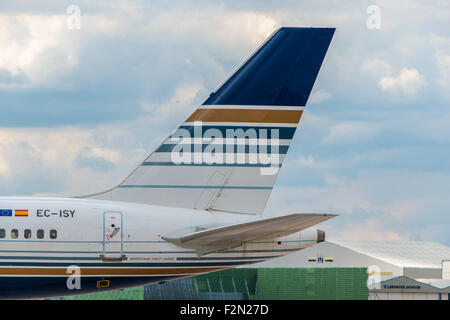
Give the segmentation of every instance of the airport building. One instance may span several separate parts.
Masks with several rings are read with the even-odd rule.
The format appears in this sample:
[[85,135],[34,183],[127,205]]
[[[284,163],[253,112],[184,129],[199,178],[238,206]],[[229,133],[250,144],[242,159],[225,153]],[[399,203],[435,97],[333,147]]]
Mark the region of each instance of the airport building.
[[253,265],[254,268],[301,268],[307,268],[347,270],[353,268],[364,268],[367,273],[368,299],[393,300],[403,299],[408,300],[414,299],[419,300],[450,300],[450,248],[444,245],[433,242],[410,241],[396,242],[365,240],[352,240],[332,239],[287,256]]
[[[450,248],[438,243],[430,242],[395,242],[364,240],[349,240],[331,239],[293,254],[253,265],[196,276],[143,287],[95,295],[91,295],[96,299],[180,299],[197,300],[220,299],[254,300],[269,299],[283,299],[360,300],[375,299],[384,300],[391,299],[450,300]],[[79,298],[88,299],[90,295]]]
[[404,276],[415,279],[442,279],[442,263],[450,259],[450,248],[444,245],[433,242],[409,241],[396,242],[365,240],[353,240],[331,239],[293,254],[251,266],[257,268],[274,268],[278,267],[291,268],[367,268],[371,276],[369,281],[380,281],[397,276]]
[[413,279],[403,276],[395,277],[383,281],[373,286],[369,291],[369,299],[372,300],[450,300],[450,280],[434,279],[436,280],[424,279]]

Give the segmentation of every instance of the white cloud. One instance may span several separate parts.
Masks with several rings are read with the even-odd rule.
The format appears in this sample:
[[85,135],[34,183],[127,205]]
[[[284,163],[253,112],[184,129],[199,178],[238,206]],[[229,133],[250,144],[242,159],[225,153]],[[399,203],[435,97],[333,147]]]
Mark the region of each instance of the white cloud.
[[347,239],[373,240],[390,241],[407,241],[410,237],[410,233],[401,234],[389,229],[386,225],[382,219],[369,218],[368,220],[361,222],[350,223],[346,224],[344,228],[337,230],[330,229],[329,236],[338,238]]
[[397,76],[390,77],[388,76],[381,78],[378,84],[383,91],[390,91],[391,93],[409,96],[417,94],[426,84],[424,76],[420,74],[418,70],[414,69],[403,68]]
[[[0,194],[5,195],[36,194],[48,194],[72,196],[96,191],[113,186],[126,176],[124,170],[131,170],[132,166],[136,165],[136,158],[143,159],[145,153],[138,145],[130,143],[128,147],[120,147],[107,141],[119,136],[125,139],[129,134],[130,127],[123,123],[119,125],[110,125],[92,129],[75,127],[41,128],[0,129],[0,175],[2,179]],[[113,164],[120,170],[106,171],[96,170],[95,163],[93,167],[77,165],[77,160],[81,157],[85,159],[90,158]]]
[[5,176],[11,174],[11,172],[9,168],[9,166],[7,162],[4,157],[5,156],[0,156],[0,176]]
[[431,34],[430,39],[432,45],[435,51],[436,64],[440,77],[437,82],[442,87],[446,88],[446,89],[450,88],[450,37],[442,37],[435,34]]
[[301,167],[315,167],[317,164],[313,156],[309,155],[311,156],[303,157],[305,156],[301,156],[295,161],[296,165],[300,166]]
[[[279,22],[272,17],[265,14],[252,11],[239,11],[227,10],[221,5],[214,5],[187,11],[169,11],[158,15],[149,21],[147,28],[153,32],[157,31],[172,36],[186,36],[191,38],[195,35],[203,37],[203,41],[210,43],[210,47],[219,47],[227,52],[235,55],[249,50],[254,50],[256,46],[266,39],[276,28],[280,26]],[[208,30],[207,34],[203,30]],[[232,52],[229,48],[233,48]]]
[[362,65],[361,68],[363,71],[371,73],[372,75],[379,76],[383,76],[390,75],[392,72],[392,67],[389,63],[382,59],[377,57],[373,58],[370,58],[365,60]]
[[[76,65],[76,60],[73,54],[74,48],[64,36],[65,30],[67,30],[65,23],[65,16],[61,15],[28,15],[24,14],[14,15],[0,14],[0,46],[2,49],[0,52],[0,69],[7,69],[13,76],[23,71],[30,80],[34,83],[40,83],[45,82],[48,78],[61,71],[61,69],[72,68]],[[47,59],[51,57],[51,62]]]
[[200,82],[186,82],[180,84],[175,91],[175,95],[166,103],[157,110],[160,112],[165,113],[182,112],[186,113],[192,109],[192,104],[194,100],[197,96],[200,91],[205,89],[204,85]]
[[380,126],[381,125],[367,122],[363,122],[348,121],[342,122],[332,126],[329,130],[329,134],[321,140],[325,143],[352,143],[359,142],[371,139],[375,137],[381,130]]
[[62,75],[75,69],[79,63],[80,49],[95,37],[102,36],[116,36],[120,29],[117,21],[108,16],[97,14],[89,14],[82,12],[81,17],[81,29],[71,30],[67,27],[67,20],[69,16],[62,9],[61,14],[0,14],[0,69],[8,70],[11,75],[15,76],[22,73],[31,81],[18,83],[2,83],[0,78],[0,87],[24,87],[40,85],[59,84],[58,80]]
[[[448,174],[432,172],[421,172],[402,170],[368,170],[364,172],[355,168],[359,172],[355,178],[348,178],[337,176],[324,172],[327,185],[316,187],[293,187],[279,186],[274,189],[266,211],[268,215],[297,212],[336,213],[340,215],[318,228],[327,228],[330,237],[342,237],[350,239],[403,240],[409,240],[414,233],[420,233],[423,239],[427,241],[448,241],[447,230],[439,226],[448,224],[447,207],[449,202],[445,197],[445,187],[448,183]],[[434,234],[421,232],[433,228],[440,232]],[[305,171],[311,169],[307,166],[296,170]],[[305,160],[309,165],[312,160]]]
[[310,104],[323,102],[330,99],[332,97],[331,93],[328,92],[320,89],[312,92],[308,102]]

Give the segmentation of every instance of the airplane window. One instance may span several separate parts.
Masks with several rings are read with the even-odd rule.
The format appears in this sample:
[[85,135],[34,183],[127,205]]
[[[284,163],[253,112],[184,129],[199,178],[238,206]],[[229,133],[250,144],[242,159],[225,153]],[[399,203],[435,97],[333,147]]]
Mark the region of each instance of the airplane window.
[[25,229],[24,232],[24,238],[26,239],[30,239],[31,237],[31,230],[29,229]]
[[0,229],[0,238],[5,238],[6,230],[4,229]]
[[17,239],[19,234],[18,229],[12,229],[11,232],[11,238],[13,239]]
[[39,239],[43,239],[44,237],[44,230],[40,229],[38,229],[37,232],[37,238]]
[[56,239],[57,237],[57,231],[55,229],[51,229],[53,230],[50,230],[50,238],[52,239]]

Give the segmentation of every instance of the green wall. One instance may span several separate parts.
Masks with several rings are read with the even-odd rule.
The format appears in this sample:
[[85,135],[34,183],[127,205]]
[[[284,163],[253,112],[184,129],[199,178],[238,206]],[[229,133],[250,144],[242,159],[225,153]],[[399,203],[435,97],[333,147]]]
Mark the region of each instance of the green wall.
[[194,277],[170,281],[165,284],[154,284],[144,295],[145,287],[139,287],[64,298],[68,299],[119,300],[142,300],[144,296],[148,299],[161,299],[161,292],[169,292],[166,296],[172,299],[221,299],[227,297],[241,297],[246,300],[368,300],[367,275],[367,268],[267,268],[255,269],[237,268],[201,275]]
[[262,300],[266,299],[275,300],[368,300],[368,295],[367,281],[368,277],[367,268],[304,268],[300,269],[292,268],[272,268],[270,269],[258,269],[257,280],[257,298]]
[[204,293],[213,292],[238,292],[242,293],[244,299],[247,300],[255,295],[257,283],[257,269],[248,269],[237,268],[201,275],[194,277],[195,285],[197,288],[198,292]]
[[144,286],[139,286],[141,287],[137,287],[119,290],[114,290],[95,293],[76,296],[72,296],[64,297],[64,300],[143,300]]

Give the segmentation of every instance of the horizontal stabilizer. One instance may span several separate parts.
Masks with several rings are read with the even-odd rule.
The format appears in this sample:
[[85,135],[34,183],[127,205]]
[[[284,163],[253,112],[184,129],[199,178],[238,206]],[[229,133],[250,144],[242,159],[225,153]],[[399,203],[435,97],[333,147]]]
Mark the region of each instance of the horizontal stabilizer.
[[180,247],[196,250],[198,255],[202,255],[239,246],[246,242],[260,239],[275,238],[288,235],[308,228],[332,218],[336,216],[331,214],[293,214],[285,216],[270,218],[244,223],[209,229],[177,236],[162,236],[163,239]]

